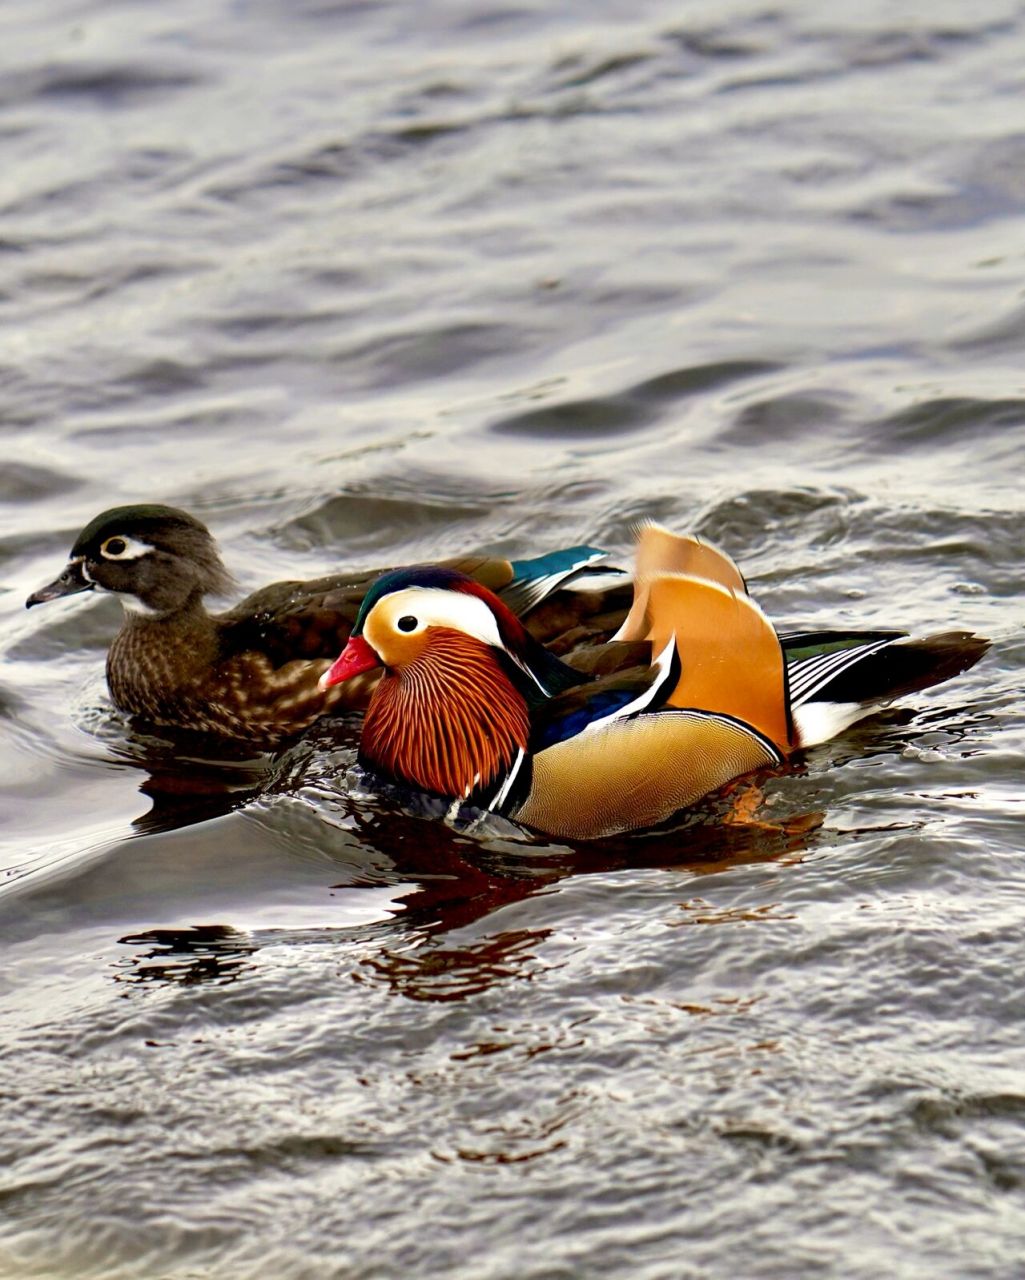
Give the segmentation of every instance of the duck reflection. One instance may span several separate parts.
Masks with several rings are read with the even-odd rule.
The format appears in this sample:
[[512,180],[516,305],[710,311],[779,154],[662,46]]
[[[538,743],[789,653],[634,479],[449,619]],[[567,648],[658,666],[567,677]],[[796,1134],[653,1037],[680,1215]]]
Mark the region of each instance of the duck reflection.
[[116,961],[115,982],[133,984],[160,982],[183,987],[211,982],[225,984],[237,981],[252,964],[250,958],[258,949],[256,943],[245,933],[221,924],[177,929],[154,929],[120,938],[119,943],[135,948],[134,953]]
[[[741,781],[657,831],[577,844],[553,844],[509,826],[472,835],[392,808],[375,797],[323,784],[351,754],[342,749],[327,768],[322,748],[301,747],[278,760],[272,783],[254,784],[240,761],[232,789],[214,774],[213,811],[229,796],[233,807],[255,785],[264,797],[249,816],[267,833],[260,847],[282,851],[263,866],[274,876],[294,876],[296,856],[302,858],[333,899],[350,904],[363,888],[396,889],[373,926],[345,924],[251,932],[222,924],[139,930],[118,940],[130,952],[117,962],[115,980],[128,986],[164,982],[179,986],[232,983],[257,972],[263,945],[330,946],[344,952],[356,982],[385,986],[406,1000],[448,1002],[470,998],[504,982],[527,980],[542,967],[550,929],[523,927],[522,915],[513,924],[500,913],[573,877],[658,869],[683,877],[687,885],[697,876],[750,864],[800,859],[823,821],[822,812],[787,812],[785,789],[799,769],[791,766],[782,778]],[[194,821],[205,804],[204,771],[190,769],[183,779],[182,802]],[[176,796],[171,772],[151,771],[150,780],[170,782],[159,794],[165,821]]]
[[[291,776],[299,776],[323,739],[303,739],[276,756],[266,753],[252,753],[201,733],[126,725],[109,746],[122,764],[146,773],[138,791],[149,799],[151,808],[131,821],[136,834],[156,834],[199,823],[232,812]],[[336,747],[350,732],[355,743],[355,729],[341,718],[332,724],[334,731],[330,740]]]
[[364,961],[363,970],[355,974],[356,980],[366,982],[382,980],[397,994],[412,1000],[430,1002],[453,1002],[480,994],[497,984],[513,979],[526,977],[538,964],[538,948],[552,932],[547,929],[499,932],[459,947],[427,945],[412,953],[384,948]]
[[221,767],[195,764],[184,773],[180,767],[154,770],[138,789],[152,802],[149,811],[133,820],[132,829],[139,834],[154,834],[173,830],[219,817],[241,807],[260,793],[267,772],[257,766],[244,766],[228,769]]
[[415,1001],[448,1002],[464,999],[511,980],[531,978],[542,963],[541,948],[551,933],[549,928],[501,930],[454,943],[455,936],[472,928],[502,908],[529,898],[572,876],[606,874],[647,866],[693,877],[743,865],[800,858],[824,820],[823,812],[798,813],[771,822],[762,817],[765,794],[761,785],[745,780],[672,825],[647,835],[561,846],[503,839],[475,840],[419,818],[370,811],[360,814],[355,825],[362,843],[388,855],[401,877],[418,880],[418,887],[398,900],[403,909],[395,924],[403,933],[402,947],[382,946],[365,958],[355,976],[357,981],[386,984],[396,994]]
[[[263,798],[251,813],[284,851],[325,862],[325,888],[342,900],[364,885],[397,888],[385,918],[371,928],[340,926],[316,930],[272,930],[273,941],[335,946],[347,951],[356,982],[385,986],[406,1000],[446,1002],[468,999],[504,982],[528,980],[542,964],[549,929],[486,923],[507,908],[549,890],[567,878],[654,869],[692,878],[752,864],[801,859],[822,824],[824,812],[793,811],[804,768],[799,762],[773,775],[741,780],[656,830],[591,842],[555,844],[510,826],[468,834],[337,783],[351,757],[354,727],[340,724],[329,734],[296,745],[273,761],[242,759],[211,764],[193,756],[184,770],[172,744],[147,740],[148,776],[142,788],[155,804],[137,830],[167,830],[239,807],[256,794]],[[263,936],[219,924],[138,931],[119,940],[131,952],[117,963],[116,981],[130,985],[165,982],[181,986],[234,982],[256,973]],[[344,873],[331,883],[330,864]]]
[[[366,881],[352,861],[353,846],[385,856],[389,866],[388,879],[397,884],[412,881],[416,887],[393,898],[390,918],[375,926],[270,931],[266,936],[219,924],[142,930],[118,939],[130,952],[116,962],[114,981],[131,986],[161,982],[179,986],[234,983],[257,972],[260,947],[269,941],[280,947],[294,934],[295,945],[331,945],[355,955],[353,978],[360,983],[385,985],[395,994],[414,1001],[449,1002],[471,998],[505,982],[529,979],[540,967],[549,927],[481,930],[479,926],[503,908],[526,900],[570,877],[656,867],[688,877],[744,865],[800,857],[823,816],[804,813],[778,822],[723,820],[719,812],[696,817],[672,830],[641,838],[574,847],[519,845],[507,840],[476,840],[429,821],[388,813],[355,811],[351,826],[340,832],[325,825],[322,837],[325,853],[337,840],[339,859],[350,862],[350,875],[330,888],[339,895]],[[745,791],[742,804],[745,813],[756,801]],[[737,798],[723,802],[737,812]]]

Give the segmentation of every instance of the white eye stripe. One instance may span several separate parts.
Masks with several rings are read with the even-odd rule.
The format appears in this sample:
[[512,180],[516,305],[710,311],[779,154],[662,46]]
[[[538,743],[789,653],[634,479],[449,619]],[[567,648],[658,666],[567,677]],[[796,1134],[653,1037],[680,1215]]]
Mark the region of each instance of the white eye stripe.
[[[124,561],[138,559],[154,550],[152,545],[124,535],[114,535],[104,541],[100,548],[100,554],[105,560]],[[108,549],[111,542],[123,544],[124,550],[113,551]]]
[[386,596],[371,610],[364,627],[364,635],[370,645],[376,648],[374,641],[375,634],[382,638],[382,630],[403,631],[398,626],[399,620],[407,616],[416,617],[419,631],[427,626],[448,627],[462,632],[494,647],[504,648],[495,617],[485,601],[476,596],[440,588],[411,587]]

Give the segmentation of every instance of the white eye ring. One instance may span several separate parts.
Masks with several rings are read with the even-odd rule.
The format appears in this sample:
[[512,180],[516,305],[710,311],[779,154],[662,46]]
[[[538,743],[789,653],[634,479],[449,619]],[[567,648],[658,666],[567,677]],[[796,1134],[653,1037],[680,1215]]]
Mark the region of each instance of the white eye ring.
[[133,560],[147,554],[153,549],[150,545],[127,536],[119,535],[114,535],[104,540],[100,547],[100,553],[103,558],[109,560]]

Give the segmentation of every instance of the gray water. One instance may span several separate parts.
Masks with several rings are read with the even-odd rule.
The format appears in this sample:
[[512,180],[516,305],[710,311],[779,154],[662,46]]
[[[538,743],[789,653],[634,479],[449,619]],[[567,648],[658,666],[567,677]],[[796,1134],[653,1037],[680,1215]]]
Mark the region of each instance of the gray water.
[[[1014,3],[595,3],[586,5],[186,0],[172,5],[8,0],[0,14],[0,406],[5,464],[0,475],[0,1276],[103,1280],[366,1278],[1012,1277],[1025,1254],[1025,898],[1021,585],[1025,443],[1025,15]],[[358,725],[341,721],[274,758],[201,760],[131,729],[106,701],[101,668],[119,607],[83,596],[25,613],[24,596],[56,574],[78,529],[105,506],[138,500],[181,504],[210,524],[243,590],[283,577],[417,561],[479,548],[522,556],[585,540],[628,557],[633,521],[647,515],[716,540],[740,561],[760,602],[778,623],[979,630],[996,643],[974,671],[864,724],[762,784],[756,824],[732,824],[714,801],[662,832],[579,849],[516,838],[468,838],[346,788]]]

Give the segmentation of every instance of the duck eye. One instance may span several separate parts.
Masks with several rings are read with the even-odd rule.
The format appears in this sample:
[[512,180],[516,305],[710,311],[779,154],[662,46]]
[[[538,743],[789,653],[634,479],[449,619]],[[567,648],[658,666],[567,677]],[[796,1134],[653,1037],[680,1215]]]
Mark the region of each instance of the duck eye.
[[127,543],[122,537],[110,537],[102,544],[100,549],[102,554],[110,558],[116,558],[123,555],[127,548]]
[[411,615],[405,615],[398,620],[397,624],[398,630],[409,633],[415,630],[418,626],[418,622],[417,618]]

